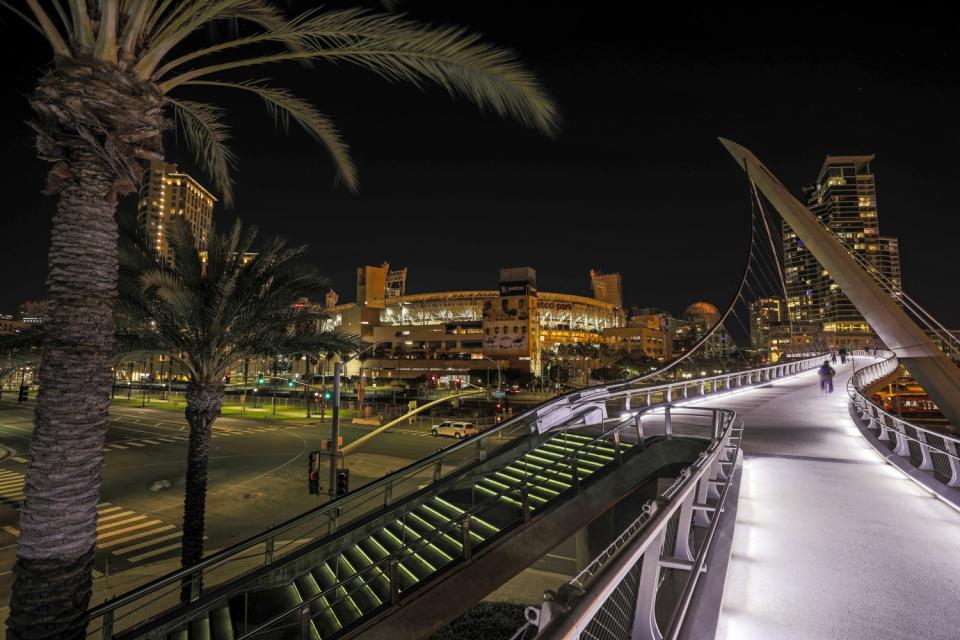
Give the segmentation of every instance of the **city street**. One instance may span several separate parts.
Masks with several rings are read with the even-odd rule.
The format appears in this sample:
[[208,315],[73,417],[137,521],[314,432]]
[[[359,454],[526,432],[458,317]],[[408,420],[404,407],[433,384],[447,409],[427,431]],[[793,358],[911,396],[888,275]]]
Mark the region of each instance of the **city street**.
[[[100,502],[96,567],[96,601],[178,567],[187,436],[187,426],[183,417],[172,411],[124,407],[112,409],[105,449],[106,459]],[[215,423],[210,461],[210,483],[207,506],[207,552],[227,546],[319,504],[327,498],[308,495],[306,473],[308,451],[316,450],[330,434],[330,423],[304,425],[291,420],[270,422],[223,417]],[[0,463],[0,598],[5,604],[9,599],[18,527],[17,509],[22,501],[34,402],[19,404],[4,397],[0,404],[0,454],[6,456]],[[431,437],[425,427],[396,428],[370,441],[359,453],[347,457],[346,465],[351,471],[351,488],[357,487],[453,443],[452,439]],[[341,431],[346,444],[370,431],[372,427],[343,424]],[[0,612],[0,618],[6,618],[6,606]],[[321,474],[325,492],[327,475]],[[164,481],[171,486],[155,488]]]

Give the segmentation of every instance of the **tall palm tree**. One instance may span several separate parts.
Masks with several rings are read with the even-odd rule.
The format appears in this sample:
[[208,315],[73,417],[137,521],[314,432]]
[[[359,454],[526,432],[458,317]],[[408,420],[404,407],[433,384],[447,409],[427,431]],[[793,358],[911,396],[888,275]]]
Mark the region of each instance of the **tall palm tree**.
[[[220,105],[177,96],[182,89],[248,92],[262,99],[277,122],[286,126],[291,119],[328,149],[343,184],[355,190],[358,182],[348,148],[331,120],[306,101],[257,77],[237,80],[234,74],[278,63],[326,61],[352,63],[391,80],[421,85],[433,83],[478,105],[550,134],[555,131],[557,112],[534,76],[521,67],[514,55],[458,28],[424,26],[399,16],[352,10],[312,10],[289,19],[268,0],[0,0],[0,6],[14,13],[48,42],[53,55],[30,97],[39,157],[52,162],[45,191],[58,196],[48,260],[48,298],[51,303],[40,373],[42,379],[28,469],[8,630],[16,638],[82,636],[90,594],[98,499],[111,379],[117,270],[115,209],[118,197],[136,191],[147,160],[163,158],[163,134],[172,120],[228,205],[231,201],[233,156],[227,145],[229,134]],[[196,33],[226,19],[237,26],[234,37],[205,45]]]
[[[166,354],[181,365],[188,378],[185,414],[190,427],[187,459],[182,542],[182,566],[190,566],[202,559],[209,445],[212,426],[219,414],[224,396],[224,380],[232,365],[247,358],[297,352],[345,355],[358,349],[360,339],[342,331],[324,329],[322,323],[327,317],[318,306],[299,303],[303,298],[329,286],[328,282],[300,262],[305,247],[289,247],[280,239],[270,241],[248,262],[257,230],[236,223],[229,234],[213,235],[206,255],[200,251],[187,222],[181,216],[173,221],[167,231],[173,257],[173,265],[156,261],[145,240],[133,243],[121,241],[118,345],[122,351],[151,351]],[[189,601],[191,585],[185,584],[183,597]]]

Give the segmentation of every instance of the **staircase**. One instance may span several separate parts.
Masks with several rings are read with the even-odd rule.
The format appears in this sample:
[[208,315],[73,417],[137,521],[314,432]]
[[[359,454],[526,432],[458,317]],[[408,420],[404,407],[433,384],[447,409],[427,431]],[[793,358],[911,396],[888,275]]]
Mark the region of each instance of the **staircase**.
[[636,445],[565,432],[546,439],[526,453],[412,506],[397,518],[333,556],[320,561],[285,585],[240,592],[166,636],[176,640],[231,640],[254,635],[258,638],[309,638],[320,640],[337,637],[387,608],[498,538],[501,534],[529,520],[531,516],[612,463]]

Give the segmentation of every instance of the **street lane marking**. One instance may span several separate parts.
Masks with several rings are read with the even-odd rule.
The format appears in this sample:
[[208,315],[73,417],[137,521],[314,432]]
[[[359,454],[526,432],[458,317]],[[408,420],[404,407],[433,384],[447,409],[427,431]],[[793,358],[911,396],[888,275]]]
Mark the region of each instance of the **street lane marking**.
[[[162,524],[162,522],[158,520],[153,520],[151,521],[143,522],[121,529],[101,534],[98,534],[98,540],[101,540],[144,528]],[[104,545],[100,545],[102,549]]]
[[158,445],[161,444],[161,443],[154,440],[145,439],[141,440],[142,443]]
[[147,531],[142,531],[129,536],[97,545],[100,549],[108,549],[121,544],[148,536],[176,528],[173,524],[168,525]]
[[[120,513],[114,513],[110,515],[103,517],[98,517],[98,522],[104,522],[117,519],[117,518],[129,516],[134,514],[136,512],[130,511],[124,511]],[[104,512],[98,512],[101,514]],[[120,509],[119,507],[115,509]]]
[[177,543],[166,546],[141,554],[127,558],[129,562],[134,563],[155,556],[162,554],[181,547],[181,543],[177,541]]
[[127,449],[128,447],[123,445],[117,444],[111,444],[106,447],[106,448],[111,449]]
[[8,525],[4,525],[2,529],[15,537],[19,537],[20,533],[20,530],[12,526]]
[[157,440],[158,440],[169,443],[175,443],[178,441],[177,440],[170,438],[162,437],[157,438]]
[[11,458],[13,460],[20,463],[27,463],[28,461],[27,459],[20,456],[15,456]]
[[141,521],[146,519],[146,515],[137,515],[121,521],[111,522],[97,526],[98,536],[99,536],[101,531],[115,527],[135,522]]
[[146,445],[135,442],[128,442],[129,445],[137,447],[145,447]]
[[147,548],[159,543],[178,538],[182,536],[182,532],[178,530],[175,532],[153,538],[144,542],[137,543],[129,546],[114,550],[112,553],[119,555],[123,555],[141,549]]
[[109,502],[102,502],[98,504],[95,506],[99,509],[101,507],[109,506],[112,504]]
[[123,508],[119,507],[111,507],[107,508],[103,508],[103,509],[98,508],[98,514],[102,514],[109,513],[121,510]]

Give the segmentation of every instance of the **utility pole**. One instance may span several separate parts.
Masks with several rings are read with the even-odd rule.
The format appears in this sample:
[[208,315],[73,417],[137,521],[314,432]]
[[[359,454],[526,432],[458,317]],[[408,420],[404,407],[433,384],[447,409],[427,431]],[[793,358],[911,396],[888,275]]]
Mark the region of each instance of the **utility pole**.
[[330,448],[330,474],[329,493],[332,499],[336,494],[337,464],[337,459],[339,455],[339,420],[340,398],[340,384],[342,363],[337,361],[334,365],[332,420]]

